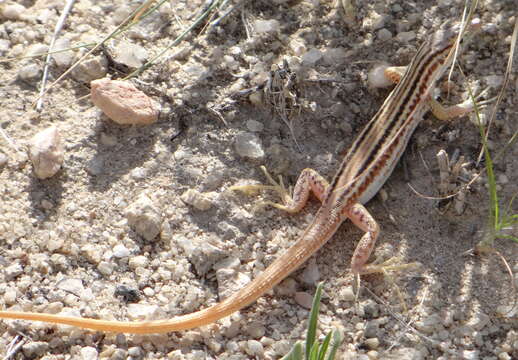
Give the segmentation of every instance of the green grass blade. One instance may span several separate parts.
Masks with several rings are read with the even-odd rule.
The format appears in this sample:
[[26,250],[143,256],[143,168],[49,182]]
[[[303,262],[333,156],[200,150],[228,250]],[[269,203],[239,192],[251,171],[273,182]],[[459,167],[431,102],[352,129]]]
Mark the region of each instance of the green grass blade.
[[322,344],[321,344],[317,358],[317,360],[324,360],[325,355],[328,349],[331,339],[332,334],[331,332],[327,334]]
[[315,341],[316,335],[316,330],[318,318],[323,283],[319,283],[317,287],[313,301],[311,310],[310,315],[307,333],[305,351],[306,349],[306,360],[309,360],[309,355]]
[[281,358],[281,360],[302,360],[303,358],[302,349],[302,343],[301,341],[297,341],[295,345],[294,345],[292,349],[288,354]]
[[340,331],[335,329],[332,333],[332,338],[330,352],[326,355],[326,360],[332,360],[335,358],[338,348],[341,344],[343,340],[342,335]]
[[320,347],[320,344],[317,342],[315,342],[313,348],[312,346],[311,351],[309,355],[309,360],[318,360],[318,356]]

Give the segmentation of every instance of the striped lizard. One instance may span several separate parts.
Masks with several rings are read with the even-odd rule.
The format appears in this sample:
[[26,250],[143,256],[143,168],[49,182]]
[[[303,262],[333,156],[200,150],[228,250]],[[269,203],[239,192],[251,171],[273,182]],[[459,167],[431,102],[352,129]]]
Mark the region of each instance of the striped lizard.
[[[274,189],[279,192],[284,204],[269,204],[294,214],[303,208],[311,191],[322,203],[313,220],[294,244],[274,261],[267,269],[246,286],[224,300],[203,310],[165,320],[130,322],[114,321],[64,316],[53,314],[7,311],[0,311],[0,318],[19,319],[69,325],[87,329],[107,332],[149,334],[184,330],[206,325],[231,314],[249,305],[293,272],[330,239],[347,217],[358,227],[365,232],[355,250],[351,262],[351,270],[357,280],[361,274],[384,271],[387,264],[374,265],[367,262],[380,231],[379,225],[363,205],[373,197],[388,178],[402,154],[414,130],[428,110],[445,117],[462,115],[470,111],[470,107],[454,106],[446,110],[432,98],[430,93],[436,82],[451,62],[455,48],[456,38],[462,38],[460,23],[445,23],[422,44],[401,78],[396,75],[398,82],[379,110],[360,133],[344,158],[333,180],[329,183],[313,169],[303,170],[290,197],[282,184],[278,184],[267,174],[273,186],[255,185],[233,188],[244,190],[254,187]],[[467,26],[469,32],[480,25],[476,20]]]

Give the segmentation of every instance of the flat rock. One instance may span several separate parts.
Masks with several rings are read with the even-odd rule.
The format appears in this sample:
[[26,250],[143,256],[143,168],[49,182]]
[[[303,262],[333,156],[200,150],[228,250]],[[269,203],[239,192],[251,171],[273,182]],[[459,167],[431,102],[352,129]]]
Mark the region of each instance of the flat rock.
[[148,125],[157,122],[160,110],[160,106],[156,102],[134,86],[130,81],[111,80],[107,78],[91,81],[91,98],[93,103],[99,108],[112,120],[119,124]]

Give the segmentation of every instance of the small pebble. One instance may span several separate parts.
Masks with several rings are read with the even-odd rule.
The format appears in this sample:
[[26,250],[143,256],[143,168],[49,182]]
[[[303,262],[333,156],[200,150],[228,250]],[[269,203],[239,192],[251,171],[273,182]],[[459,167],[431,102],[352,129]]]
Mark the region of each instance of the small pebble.
[[90,83],[97,79],[100,79],[105,77],[108,71],[108,63],[107,59],[103,56],[98,56],[91,58],[87,59],[80,63],[77,67],[72,70],[71,75],[78,81],[84,83]]
[[94,360],[98,359],[98,352],[96,348],[90,346],[86,346],[86,347],[81,348],[80,352],[82,360]]
[[6,304],[7,305],[11,305],[15,303],[16,302],[17,294],[16,290],[12,288],[9,288],[5,291],[4,296],[4,301]]
[[22,351],[26,358],[32,359],[35,358],[40,358],[47,350],[49,346],[50,345],[46,342],[34,341],[26,343],[22,347]]
[[235,149],[239,156],[258,160],[263,158],[265,154],[260,140],[256,135],[249,133],[241,133],[236,136],[235,141]]
[[318,267],[314,258],[312,258],[307,264],[302,273],[301,278],[302,282],[308,285],[314,286],[319,281],[320,277],[320,275]]
[[14,279],[23,273],[23,268],[21,264],[17,262],[15,262],[4,269],[4,273],[6,281],[10,281]]
[[41,67],[34,63],[23,66],[19,69],[18,75],[20,79],[27,82],[31,82],[40,78],[41,72]]
[[263,123],[253,120],[249,119],[251,120],[247,120],[246,125],[248,130],[254,132],[259,132],[263,131],[264,127]]
[[142,351],[140,347],[136,347],[130,347],[128,350],[128,355],[134,357],[138,357],[142,356]]
[[163,312],[158,305],[138,304],[132,303],[127,306],[128,317],[133,320],[148,320],[157,319],[161,317]]
[[295,302],[301,306],[307,309],[311,309],[313,300],[313,297],[309,294],[305,292],[296,292],[294,298]]
[[396,38],[399,42],[404,43],[408,43],[415,39],[416,37],[416,36],[415,32],[411,31],[407,31],[409,32],[401,32],[396,35]]
[[354,301],[356,297],[353,290],[352,286],[348,286],[343,288],[340,290],[340,298],[345,301]]
[[386,77],[384,72],[387,68],[387,65],[382,64],[377,66],[376,66],[370,70],[368,74],[367,81],[369,85],[369,87],[376,88],[384,88],[393,85],[392,81],[391,81]]
[[75,56],[73,50],[65,50],[70,49],[71,45],[70,41],[66,38],[61,37],[56,40],[53,48],[56,52],[51,55],[54,61],[59,68],[67,68],[71,65],[73,61]]
[[111,80],[107,78],[91,81],[91,98],[93,103],[98,107],[111,119],[119,124],[127,124],[146,125],[151,124],[157,121],[159,116],[160,108],[159,104],[135,87],[130,81]]
[[2,17],[9,20],[22,20],[23,18],[23,14],[26,10],[26,9],[23,5],[14,3],[15,4],[7,4],[3,6],[2,13]]
[[364,341],[366,347],[372,350],[376,350],[379,346],[379,339],[377,338],[369,338]]
[[148,53],[146,49],[139,45],[123,40],[115,46],[114,51],[114,61],[121,64],[126,66],[131,69],[135,69],[141,67],[146,61],[148,57]]
[[8,156],[3,153],[0,152],[0,167],[1,167],[5,166],[8,162]]
[[138,268],[144,268],[148,266],[149,262],[149,261],[148,257],[140,255],[141,256],[135,256],[130,258],[128,264],[130,268],[134,270]]
[[77,296],[77,297],[81,297],[83,293],[85,290],[81,279],[71,278],[65,278],[58,283],[57,287],[60,289],[73,294]]
[[102,275],[107,276],[111,275],[113,273],[114,267],[111,263],[104,261],[102,261],[98,264],[97,269]]
[[381,29],[377,32],[377,36],[380,41],[387,41],[391,39],[393,35],[390,31],[384,28],[382,29]]
[[246,344],[246,351],[248,355],[262,357],[264,352],[264,350],[263,346],[259,341],[255,340],[248,340]]
[[255,32],[260,33],[274,33],[279,31],[280,29],[280,25],[279,21],[275,20],[256,20],[253,25]]
[[205,211],[209,209],[214,205],[210,198],[203,193],[193,189],[189,189],[180,196],[181,200],[187,204],[192,206],[201,211]]
[[118,244],[113,247],[113,255],[117,258],[122,258],[130,256],[130,250],[125,247],[124,245]]
[[302,56],[302,62],[304,66],[311,67],[315,66],[318,61],[322,59],[323,56],[321,51],[317,49],[313,48],[312,48],[303,55]]
[[145,194],[141,194],[136,201],[129,205],[126,210],[125,213],[128,223],[138,234],[148,241],[154,240],[161,231],[162,217],[160,211],[156,208],[154,204]]
[[45,179],[51,177],[57,173],[61,167],[64,159],[64,148],[60,136],[58,128],[54,126],[52,126],[36,134],[29,142],[29,156],[32,162],[35,174],[40,179]]

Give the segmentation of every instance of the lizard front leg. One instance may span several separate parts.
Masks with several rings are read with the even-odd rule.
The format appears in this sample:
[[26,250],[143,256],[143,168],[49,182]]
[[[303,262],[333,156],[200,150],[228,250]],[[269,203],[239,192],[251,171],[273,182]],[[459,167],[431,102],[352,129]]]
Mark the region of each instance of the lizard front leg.
[[[458,104],[448,106],[444,106],[430,95],[429,94],[427,101],[429,109],[436,118],[445,121],[451,120],[455,118],[464,116],[474,111],[474,106],[472,100],[468,99]],[[385,79],[392,83],[397,84],[405,73],[407,66],[391,66],[384,68],[383,73]],[[475,100],[478,100],[484,96],[489,89],[486,89],[475,96]],[[480,108],[492,101],[491,99],[478,102],[476,103]],[[387,84],[378,81],[376,87],[381,87]]]

